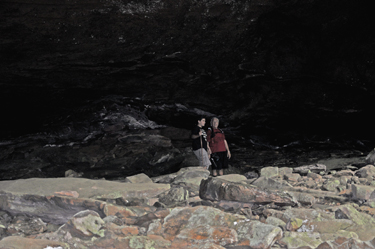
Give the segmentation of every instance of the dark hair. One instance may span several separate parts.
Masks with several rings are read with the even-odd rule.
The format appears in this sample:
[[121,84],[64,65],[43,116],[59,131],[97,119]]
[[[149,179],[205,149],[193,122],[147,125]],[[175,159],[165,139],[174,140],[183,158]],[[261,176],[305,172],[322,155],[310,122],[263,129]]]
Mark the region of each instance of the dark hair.
[[199,121],[203,119],[207,119],[203,116],[198,116],[197,119],[197,121]]

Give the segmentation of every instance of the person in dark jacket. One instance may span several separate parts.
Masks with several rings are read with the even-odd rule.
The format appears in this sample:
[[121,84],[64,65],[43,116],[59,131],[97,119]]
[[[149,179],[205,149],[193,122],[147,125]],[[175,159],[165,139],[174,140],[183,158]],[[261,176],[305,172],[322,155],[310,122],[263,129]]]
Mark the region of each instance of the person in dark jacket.
[[203,128],[205,125],[206,120],[202,117],[200,117],[199,116],[197,125],[193,128],[191,138],[193,139],[192,144],[192,148],[194,153],[198,159],[199,161],[200,166],[205,167],[203,168],[208,169],[211,164],[209,157],[210,152],[211,154],[210,148],[208,145],[207,138],[207,134],[205,130]]
[[211,150],[211,158],[214,162],[212,165],[213,172],[213,176],[218,176],[216,174],[223,175],[223,169],[228,168],[228,161],[231,157],[231,155],[227,141],[226,141],[224,132],[218,128],[219,124],[219,118],[215,117],[211,119],[211,128],[208,129],[207,136],[207,141],[209,142],[209,146]]

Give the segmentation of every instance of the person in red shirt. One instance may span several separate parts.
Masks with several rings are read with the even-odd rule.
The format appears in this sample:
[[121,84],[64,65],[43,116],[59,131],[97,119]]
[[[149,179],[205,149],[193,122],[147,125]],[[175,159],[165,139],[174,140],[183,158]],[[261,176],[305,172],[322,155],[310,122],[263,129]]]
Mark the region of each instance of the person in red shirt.
[[225,138],[224,132],[218,128],[219,124],[219,118],[215,117],[211,119],[211,128],[208,129],[207,135],[207,139],[211,152],[211,159],[214,163],[212,164],[213,172],[213,176],[218,176],[216,174],[223,175],[223,169],[228,168],[228,161],[231,157],[231,155],[228,144]]

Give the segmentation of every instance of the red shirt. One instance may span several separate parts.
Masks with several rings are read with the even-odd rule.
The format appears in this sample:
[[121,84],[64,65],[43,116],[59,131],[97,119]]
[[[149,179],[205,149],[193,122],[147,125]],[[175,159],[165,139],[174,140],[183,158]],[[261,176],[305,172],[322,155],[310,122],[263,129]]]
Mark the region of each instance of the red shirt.
[[213,131],[215,134],[215,135],[212,139],[211,136],[212,131],[210,128],[207,133],[207,140],[209,143],[210,148],[212,153],[218,152],[222,152],[226,151],[225,142],[224,144],[225,137],[224,132],[223,132],[219,129],[213,129]]

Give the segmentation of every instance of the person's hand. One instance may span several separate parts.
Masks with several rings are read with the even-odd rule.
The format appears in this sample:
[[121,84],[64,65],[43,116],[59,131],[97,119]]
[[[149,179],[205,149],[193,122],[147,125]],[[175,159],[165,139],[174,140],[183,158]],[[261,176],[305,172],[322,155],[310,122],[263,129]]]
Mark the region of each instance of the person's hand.
[[231,157],[231,154],[229,150],[227,152],[227,156],[230,160]]

